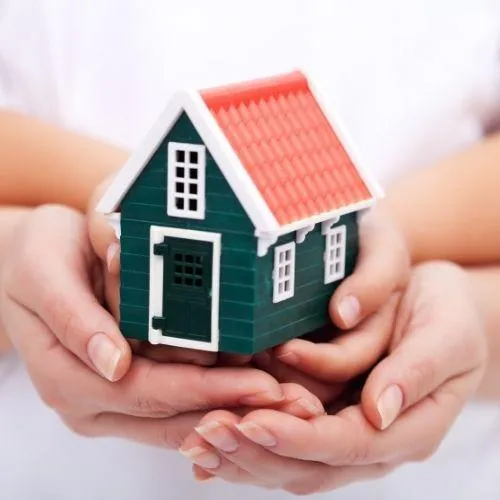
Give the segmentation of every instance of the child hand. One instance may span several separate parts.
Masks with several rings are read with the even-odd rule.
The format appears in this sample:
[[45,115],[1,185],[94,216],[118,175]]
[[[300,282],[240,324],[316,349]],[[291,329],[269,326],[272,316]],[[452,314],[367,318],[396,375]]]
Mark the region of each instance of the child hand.
[[[263,407],[283,400],[283,389],[272,377],[258,370],[247,368],[202,368],[197,366],[162,364],[140,357],[132,358],[129,346],[121,334],[114,319],[99,302],[102,298],[100,288],[101,266],[89,243],[85,217],[67,208],[50,206],[33,210],[16,228],[8,254],[0,266],[0,319],[43,401],[58,414],[71,430],[86,436],[114,436],[168,448],[177,447],[207,410],[224,407]],[[318,406],[318,401],[310,399],[310,404]],[[308,397],[305,393],[298,399]]]
[[279,488],[297,494],[308,494],[332,490],[350,483],[385,475],[395,467],[406,462],[425,460],[434,453],[461,410],[478,386],[484,373],[487,356],[487,343],[482,321],[471,294],[467,276],[454,265],[443,263],[429,263],[419,267],[413,272],[409,286],[395,312],[395,319],[389,355],[372,370],[362,392],[362,403],[344,409],[337,414],[301,419],[273,410],[257,410],[242,417],[228,412],[215,412],[204,417],[197,433],[188,437],[180,449],[186,450],[195,446],[212,455],[211,468],[194,466],[195,475],[202,480],[214,476],[233,482],[252,484],[270,488]]
[[390,327],[394,317],[395,309],[400,293],[407,285],[410,273],[410,260],[403,237],[380,208],[362,216],[360,223],[360,248],[358,262],[353,274],[340,285],[331,299],[330,316],[335,326],[348,332],[334,336],[334,327],[324,328],[325,337],[321,342],[295,339],[267,353],[256,356],[257,365],[282,381],[292,381],[303,385],[325,402],[330,402],[344,391],[347,382],[367,372],[388,349],[392,331]]
[[[120,245],[113,229],[104,215],[95,211],[95,207],[106,190],[110,180],[106,180],[98,187],[90,200],[88,214],[88,228],[90,240],[94,251],[101,260],[104,278],[104,292],[106,303],[116,320],[119,320],[119,289]],[[130,340],[130,344],[134,354],[161,362],[169,362],[194,364],[204,366],[214,365],[218,357],[216,353],[166,346],[153,346],[145,342]],[[242,364],[250,359],[241,357],[227,357],[228,364]]]

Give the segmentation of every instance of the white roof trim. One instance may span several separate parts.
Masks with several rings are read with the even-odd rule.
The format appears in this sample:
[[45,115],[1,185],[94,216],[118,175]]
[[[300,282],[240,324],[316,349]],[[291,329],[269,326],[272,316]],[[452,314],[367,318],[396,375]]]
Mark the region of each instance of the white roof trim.
[[261,231],[275,231],[279,228],[279,224],[217,123],[198,92],[194,91],[181,91],[174,94],[164,111],[160,116],[141,146],[118,173],[96,208],[97,212],[108,213],[115,212],[122,200],[151,158],[182,112],[186,112],[209,151],[218,165],[227,181],[256,228]]
[[269,238],[272,236],[277,237],[285,235],[295,231],[301,230],[309,226],[318,224],[331,219],[339,219],[341,217],[350,213],[357,212],[368,209],[376,203],[376,199],[370,199],[343,207],[330,212],[322,213],[306,219],[301,220],[282,226],[277,231],[270,232],[256,230],[256,236],[260,238]]
[[384,197],[384,191],[362,158],[354,143],[340,114],[334,111],[335,108],[330,104],[324,94],[312,78],[304,72],[306,76],[310,90],[326,117],[364,182],[373,197],[377,199]]

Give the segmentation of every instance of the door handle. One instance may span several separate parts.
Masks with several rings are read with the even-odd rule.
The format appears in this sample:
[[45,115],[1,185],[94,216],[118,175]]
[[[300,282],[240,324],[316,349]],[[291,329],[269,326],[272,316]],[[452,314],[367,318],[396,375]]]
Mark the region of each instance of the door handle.
[[166,329],[166,318],[164,317],[158,317],[156,316],[152,318],[152,328],[156,330],[160,330],[162,331]]

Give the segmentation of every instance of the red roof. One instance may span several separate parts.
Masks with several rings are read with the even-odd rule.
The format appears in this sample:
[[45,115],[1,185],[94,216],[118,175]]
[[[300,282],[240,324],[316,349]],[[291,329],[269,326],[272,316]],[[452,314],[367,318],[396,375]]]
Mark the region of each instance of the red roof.
[[202,91],[201,96],[280,225],[291,223],[367,200],[373,197],[310,90],[306,77],[300,71],[281,76]]

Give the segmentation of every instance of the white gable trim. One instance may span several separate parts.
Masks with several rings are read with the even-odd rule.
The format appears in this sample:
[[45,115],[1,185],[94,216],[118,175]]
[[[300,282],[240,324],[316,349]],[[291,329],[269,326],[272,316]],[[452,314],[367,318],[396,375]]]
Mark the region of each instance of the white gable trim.
[[218,165],[227,181],[256,228],[262,231],[276,231],[279,226],[277,221],[211,113],[198,92],[194,91],[182,91],[175,94],[153,127],[141,146],[118,173],[96,208],[98,212],[109,214],[115,212],[125,195],[132,186],[178,118],[184,110],[188,115],[204,143]]
[[353,141],[342,118],[339,113],[334,111],[335,107],[329,103],[325,93],[319,88],[315,80],[305,73],[310,90],[333,129],[367,187],[374,199],[379,199],[384,197],[384,191],[362,158]]

